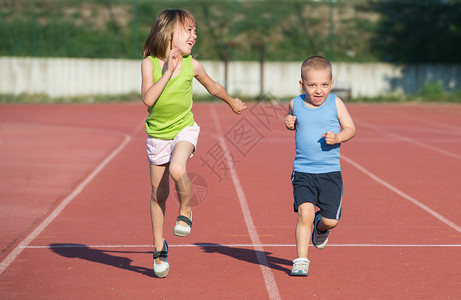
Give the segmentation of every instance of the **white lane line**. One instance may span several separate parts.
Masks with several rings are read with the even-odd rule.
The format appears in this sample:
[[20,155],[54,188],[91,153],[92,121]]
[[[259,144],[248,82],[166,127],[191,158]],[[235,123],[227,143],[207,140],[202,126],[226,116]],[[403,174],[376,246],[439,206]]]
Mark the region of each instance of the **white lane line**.
[[456,154],[431,145],[399,134],[390,132],[388,131],[384,131],[379,127],[363,121],[358,120],[358,121],[361,125],[365,125],[365,126],[381,133],[395,139],[413,144],[422,148],[425,148],[443,155],[449,156],[456,159],[461,159],[461,155]]
[[[24,249],[61,249],[66,248],[70,249],[79,248],[87,248],[93,250],[103,248],[145,248],[152,249],[152,245],[94,245],[72,244],[62,244],[58,245],[36,246],[20,246]],[[461,244],[328,244],[328,247],[398,247],[418,247],[423,248],[442,247],[452,248],[461,247]],[[255,244],[201,244],[182,244],[174,245],[168,244],[169,247],[176,248],[188,248],[192,247],[199,248],[233,248],[237,247],[254,248]],[[296,247],[296,244],[260,244],[261,247]]]
[[52,212],[43,222],[39,225],[23,240],[12,251],[0,264],[0,274],[16,259],[23,250],[26,247],[55,219],[75,197],[79,195],[83,190],[105,167],[109,163],[128,143],[131,139],[130,135],[124,134],[124,138],[123,142],[104,159],[82,182],[73,190],[71,194],[66,197]]
[[445,224],[459,232],[461,232],[461,227],[441,215],[432,209],[395,187],[380,178],[372,173],[356,162],[349,158],[341,154],[341,158],[380,184],[384,186],[415,205],[424,210]]
[[[274,300],[281,298],[274,276],[264,253],[265,253],[251,215],[247,200],[235,169],[234,168],[227,159],[226,159],[235,189],[237,193],[244,219],[258,262],[259,263],[269,297]],[[226,143],[223,137],[216,111],[213,105],[209,106],[219,136],[218,139],[225,153],[229,153]]]
[[411,143],[420,147],[425,148],[444,155],[449,156],[456,159],[461,159],[461,155],[456,154],[430,145],[413,139],[411,138],[392,133],[389,133],[390,136],[398,140],[400,140],[406,142]]

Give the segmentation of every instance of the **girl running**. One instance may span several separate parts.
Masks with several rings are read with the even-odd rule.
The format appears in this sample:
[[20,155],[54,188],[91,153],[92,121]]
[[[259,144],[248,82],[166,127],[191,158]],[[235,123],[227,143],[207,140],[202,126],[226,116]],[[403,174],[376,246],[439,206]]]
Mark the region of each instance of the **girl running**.
[[149,115],[146,120],[145,126],[147,135],[147,151],[152,189],[150,208],[154,242],[154,271],[157,277],[165,277],[169,271],[168,254],[168,245],[163,236],[165,208],[166,201],[169,194],[169,175],[175,183],[180,205],[179,212],[174,230],[174,234],[178,236],[186,236],[191,233],[192,215],[190,204],[191,186],[186,167],[189,158],[193,156],[196,146],[200,129],[195,122],[191,110],[193,102],[192,97],[192,81],[194,77],[205,87],[210,94],[222,100],[228,104],[235,114],[240,114],[247,107],[239,98],[232,98],[221,85],[210,78],[201,64],[190,55],[197,38],[195,17],[189,12],[181,9],[165,9],[159,13],[154,22],[144,46],[142,66],[142,96],[144,104],[148,107]]

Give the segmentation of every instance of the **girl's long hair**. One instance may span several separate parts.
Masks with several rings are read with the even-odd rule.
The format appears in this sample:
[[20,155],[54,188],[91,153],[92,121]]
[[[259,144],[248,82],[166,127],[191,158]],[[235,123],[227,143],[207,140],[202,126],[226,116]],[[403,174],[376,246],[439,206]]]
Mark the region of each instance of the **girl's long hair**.
[[183,9],[164,9],[159,13],[154,21],[147,39],[144,45],[144,50],[142,54],[143,58],[150,56],[165,60],[167,59],[166,55],[175,30],[177,24],[185,26],[187,20],[192,21],[196,27],[195,17],[188,11]]

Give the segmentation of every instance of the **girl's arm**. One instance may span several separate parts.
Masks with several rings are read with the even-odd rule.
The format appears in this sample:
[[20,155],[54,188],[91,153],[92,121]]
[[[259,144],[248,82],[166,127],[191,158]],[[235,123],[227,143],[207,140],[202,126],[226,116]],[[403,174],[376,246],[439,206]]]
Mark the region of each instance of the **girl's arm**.
[[345,142],[351,139],[355,136],[356,130],[355,126],[351,117],[349,114],[347,109],[343,101],[338,97],[336,97],[336,103],[338,118],[342,128],[341,132],[336,134],[330,131],[326,132],[322,137],[325,137],[326,143],[331,145],[340,143]]
[[179,54],[179,49],[171,49],[168,60],[163,67],[164,71],[161,77],[157,82],[153,83],[153,68],[151,60],[148,58],[143,59],[141,67],[142,77],[142,84],[141,89],[143,101],[146,106],[152,106],[157,100],[163,91],[166,85],[172,76],[181,58]]
[[245,103],[238,98],[232,98],[221,85],[209,77],[204,68],[197,60],[193,59],[193,74],[196,79],[205,87],[210,94],[222,100],[227,103],[236,114],[240,114],[244,110],[247,108]]

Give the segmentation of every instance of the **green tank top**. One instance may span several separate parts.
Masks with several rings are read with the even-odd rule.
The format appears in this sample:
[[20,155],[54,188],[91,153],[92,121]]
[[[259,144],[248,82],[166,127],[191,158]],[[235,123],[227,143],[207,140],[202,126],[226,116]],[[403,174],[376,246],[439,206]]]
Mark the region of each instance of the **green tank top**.
[[[193,102],[192,97],[192,83],[193,77],[192,58],[190,55],[182,58],[182,65],[180,73],[175,77],[169,80],[163,91],[153,106],[148,107],[149,114],[145,124],[146,133],[150,136],[157,139],[167,140],[174,139],[179,132],[186,127],[194,125],[194,119],[191,110]],[[153,79],[154,83],[159,80],[162,75],[162,70],[159,63],[158,58],[149,57],[153,65]]]

